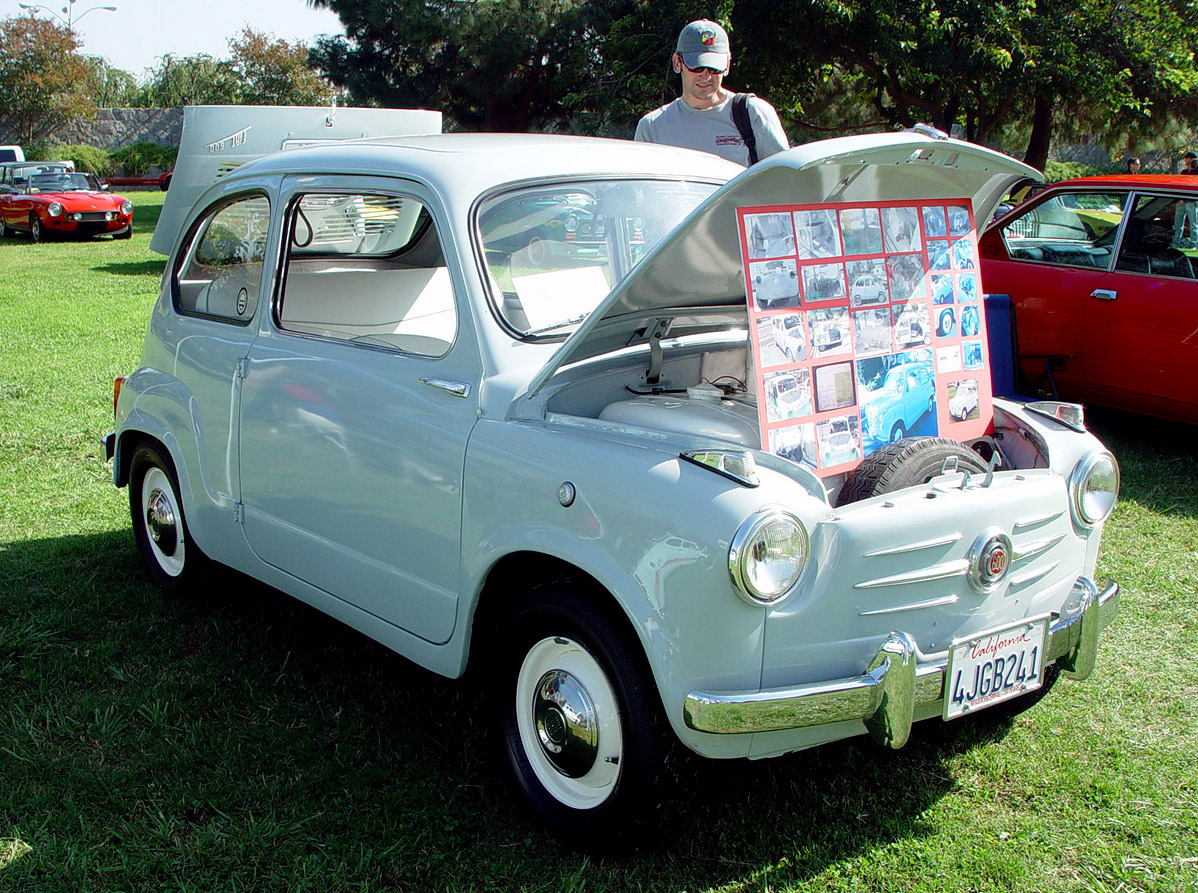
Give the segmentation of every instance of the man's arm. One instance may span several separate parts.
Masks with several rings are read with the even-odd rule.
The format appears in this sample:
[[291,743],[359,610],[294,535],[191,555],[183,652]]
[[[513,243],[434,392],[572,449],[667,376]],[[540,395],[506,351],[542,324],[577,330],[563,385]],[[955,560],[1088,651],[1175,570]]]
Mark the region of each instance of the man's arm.
[[776,111],[770,103],[754,95],[749,101],[749,109],[757,144],[758,159],[762,159],[789,148],[788,140]]

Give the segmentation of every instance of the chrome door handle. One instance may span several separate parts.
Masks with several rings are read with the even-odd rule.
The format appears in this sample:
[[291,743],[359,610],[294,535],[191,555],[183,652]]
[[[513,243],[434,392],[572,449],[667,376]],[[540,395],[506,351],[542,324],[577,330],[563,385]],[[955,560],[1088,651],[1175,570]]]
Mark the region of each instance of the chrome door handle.
[[1105,289],[1097,289],[1092,292],[1090,296],[1103,301],[1113,301],[1117,299],[1117,293],[1115,290]]
[[455,396],[464,398],[468,396],[470,392],[470,385],[464,382],[431,378],[420,378],[420,382],[427,385],[444,390]]

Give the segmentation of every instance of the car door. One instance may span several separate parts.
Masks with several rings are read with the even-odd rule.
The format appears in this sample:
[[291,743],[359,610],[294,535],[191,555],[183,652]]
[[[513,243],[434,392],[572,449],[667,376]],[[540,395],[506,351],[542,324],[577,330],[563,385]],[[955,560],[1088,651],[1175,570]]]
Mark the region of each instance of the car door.
[[1127,201],[1127,192],[1105,188],[1088,190],[1080,189],[1049,193],[1045,198],[986,232],[979,246],[983,261],[983,286],[988,293],[1009,295],[1015,310],[1020,369],[1027,387],[1049,386],[1048,369],[1063,394],[1085,395],[1086,385],[1083,355],[1088,351],[1080,321],[1113,264],[1113,249]]
[[308,179],[289,199],[284,260],[271,321],[252,348],[246,370],[241,405],[240,466],[245,535],[252,549],[266,562],[361,609],[436,644],[447,641],[454,628],[457,601],[463,465],[467,440],[475,420],[479,361],[471,339],[458,339],[457,270],[447,263],[428,196],[414,184],[399,189],[355,180],[328,180],[316,189]]
[[1100,279],[1084,302],[1080,329],[1083,347],[1083,369],[1090,388],[1104,403],[1198,421],[1198,402],[1193,385],[1198,379],[1198,281],[1195,277],[1198,251],[1194,246],[1198,199],[1164,193],[1136,193],[1120,244],[1114,270]]

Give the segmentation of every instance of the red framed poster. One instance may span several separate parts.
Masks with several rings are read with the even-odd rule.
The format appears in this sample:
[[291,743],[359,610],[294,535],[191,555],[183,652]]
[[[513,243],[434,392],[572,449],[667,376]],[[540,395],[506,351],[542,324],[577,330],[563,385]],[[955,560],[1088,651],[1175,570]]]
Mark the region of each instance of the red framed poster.
[[822,476],[847,471],[888,442],[910,436],[930,435],[966,440],[984,435],[992,426],[993,411],[975,227],[970,203],[965,199],[928,202],[840,203],[742,208],[738,210],[763,449],[804,464]]

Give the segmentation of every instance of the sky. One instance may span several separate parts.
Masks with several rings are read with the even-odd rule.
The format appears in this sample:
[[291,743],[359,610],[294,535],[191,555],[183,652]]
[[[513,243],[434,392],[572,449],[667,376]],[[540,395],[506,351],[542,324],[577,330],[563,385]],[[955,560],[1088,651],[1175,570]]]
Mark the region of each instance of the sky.
[[[338,17],[327,10],[313,11],[304,0],[25,0],[45,7],[36,11],[41,18],[52,18],[46,9],[58,14],[60,22],[73,17],[76,34],[82,40],[81,54],[103,56],[111,65],[130,72],[140,83],[147,69],[156,65],[160,57],[169,53],[184,57],[204,53],[217,58],[229,58],[228,40],[247,25],[272,37],[311,44],[317,35],[343,33]],[[0,18],[26,14],[16,0],[0,0]],[[117,5],[115,13],[95,7]],[[61,12],[65,6],[73,10],[71,15]]]

